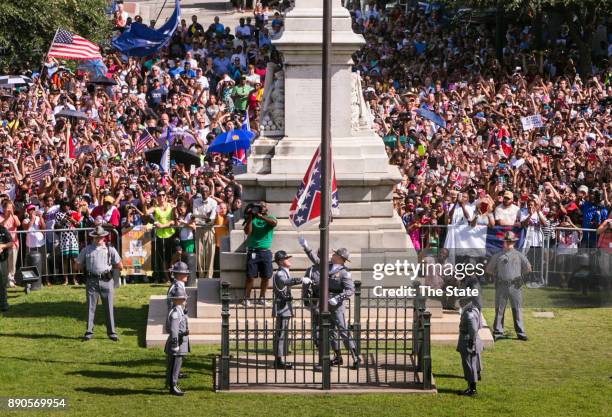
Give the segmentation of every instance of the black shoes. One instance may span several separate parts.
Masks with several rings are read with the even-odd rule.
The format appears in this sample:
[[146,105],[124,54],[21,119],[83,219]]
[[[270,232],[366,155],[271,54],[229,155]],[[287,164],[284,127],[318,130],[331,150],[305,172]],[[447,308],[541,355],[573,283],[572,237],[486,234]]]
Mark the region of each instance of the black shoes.
[[278,356],[275,360],[274,365],[275,369],[292,369],[293,367],[293,365],[291,363],[283,361],[283,359],[279,357]]
[[468,389],[458,392],[458,395],[463,396],[473,396],[477,394],[477,392],[475,388],[468,388]]
[[184,394],[184,392],[177,386],[175,385],[171,387],[169,391],[170,393],[171,394],[177,396],[183,396]]
[[519,335],[517,336],[518,340],[524,341],[528,341],[528,337],[525,335]]
[[117,335],[116,334],[112,334],[108,336],[110,340],[115,341],[113,342],[117,342],[119,340]]
[[93,333],[86,332],[83,337],[83,341],[88,341],[92,339],[93,335]]
[[343,364],[343,360],[342,356],[340,352],[335,352],[334,357],[330,362],[330,366],[342,366]]

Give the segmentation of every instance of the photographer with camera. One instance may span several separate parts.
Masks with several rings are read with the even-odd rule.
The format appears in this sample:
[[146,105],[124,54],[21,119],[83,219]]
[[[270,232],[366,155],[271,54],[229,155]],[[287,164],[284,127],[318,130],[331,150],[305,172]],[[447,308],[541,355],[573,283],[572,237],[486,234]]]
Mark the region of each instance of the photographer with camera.
[[258,202],[247,205],[245,212],[244,232],[248,236],[246,241],[247,253],[247,274],[245,288],[245,298],[242,304],[246,306],[250,305],[251,292],[254,284],[254,279],[258,277],[261,279],[260,292],[259,297],[256,303],[262,305],[266,305],[265,296],[269,281],[273,273],[272,260],[272,254],[270,250],[273,236],[273,231],[277,224],[277,219],[272,215],[268,214],[268,207],[265,201]]

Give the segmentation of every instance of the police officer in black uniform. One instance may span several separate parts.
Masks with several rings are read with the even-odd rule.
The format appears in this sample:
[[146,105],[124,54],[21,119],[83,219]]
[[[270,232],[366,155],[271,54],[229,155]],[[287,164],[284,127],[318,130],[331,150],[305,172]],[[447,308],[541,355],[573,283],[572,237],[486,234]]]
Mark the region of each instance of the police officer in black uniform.
[[289,260],[291,257],[285,251],[281,250],[274,253],[274,261],[279,266],[273,277],[273,287],[274,301],[272,311],[273,316],[276,318],[275,324],[274,343],[275,359],[274,366],[278,369],[292,369],[292,364],[285,361],[284,358],[287,354],[287,351],[285,342],[290,320],[293,315],[292,304],[291,286],[301,284],[310,284],[310,279],[306,277],[302,278],[291,278],[289,274],[291,265]]

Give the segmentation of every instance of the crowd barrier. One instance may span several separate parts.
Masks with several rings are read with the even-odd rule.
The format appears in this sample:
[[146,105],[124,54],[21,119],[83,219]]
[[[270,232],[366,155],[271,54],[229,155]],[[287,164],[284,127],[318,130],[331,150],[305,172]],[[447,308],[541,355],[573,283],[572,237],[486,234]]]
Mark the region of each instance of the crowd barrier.
[[556,227],[543,227],[537,226],[517,227],[454,225],[444,225],[426,224],[419,227],[418,243],[415,247],[421,259],[427,256],[438,256],[444,248],[443,255],[448,262],[457,262],[469,258],[485,261],[502,247],[502,239],[505,231],[512,230],[517,238],[516,248],[527,256],[533,271],[527,279],[531,286],[557,286],[566,287],[578,268],[586,268],[592,276],[611,277],[612,254],[597,246],[598,237],[595,229]]
[[[175,262],[181,260],[187,263],[192,271],[191,284],[195,285],[195,278],[219,276],[218,253],[220,252],[215,234],[227,235],[232,227],[213,226],[195,228],[193,242],[180,240],[180,227],[163,228],[169,232],[160,231],[154,227],[144,225],[128,228],[104,228],[110,233],[107,244],[112,245],[121,255],[124,267],[121,272],[122,277],[142,277],[147,279],[164,280],[168,278],[168,268]],[[82,282],[84,273],[77,265],[76,260],[79,252],[93,241],[89,234],[94,228],[69,228],[64,229],[18,230],[12,232],[16,246],[9,251],[8,269],[9,277],[16,279],[17,283],[22,285],[21,278],[24,272],[35,267],[37,275],[41,278],[42,283],[65,283]],[[115,280],[119,283],[126,280],[117,276]],[[40,282],[33,285],[34,290],[38,288]]]

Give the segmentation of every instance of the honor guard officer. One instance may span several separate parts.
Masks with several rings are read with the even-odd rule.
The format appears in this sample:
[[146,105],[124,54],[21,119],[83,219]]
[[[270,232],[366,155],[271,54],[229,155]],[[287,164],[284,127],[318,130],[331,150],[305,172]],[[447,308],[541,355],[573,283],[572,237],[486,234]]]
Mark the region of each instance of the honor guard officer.
[[304,275],[309,278],[311,282],[303,285],[302,292],[302,297],[304,305],[309,308],[311,320],[311,335],[314,344],[318,349],[319,343],[319,299],[320,295],[319,291],[320,273],[319,275],[320,253],[318,250],[316,256],[308,246],[307,242],[302,236],[298,236],[298,242],[313,265],[307,269]]
[[101,297],[105,312],[107,333],[109,338],[114,341],[118,341],[115,329],[113,306],[113,301],[114,283],[112,269],[120,270],[122,266],[121,258],[115,248],[106,244],[105,239],[109,234],[102,226],[99,226],[88,235],[93,238],[93,242],[86,246],[78,255],[77,262],[80,268],[84,269],[86,280],[86,290],[88,313],[88,320],[86,332],[84,336],[84,340],[90,340],[93,336],[94,319],[98,298]]
[[[190,273],[189,266],[184,262],[180,261],[175,263],[169,271],[172,275],[172,284],[168,290],[167,294],[167,298],[168,312],[173,306],[171,296],[175,294],[178,290],[180,288],[184,289]],[[185,314],[187,314],[187,310],[186,305],[184,309]]]
[[187,298],[186,292],[184,288],[178,287],[175,293],[170,297],[173,303],[173,307],[170,311],[167,318],[165,326],[168,337],[165,346],[165,352],[167,356],[166,383],[170,389],[170,393],[177,396],[181,396],[185,394],[177,385],[184,356],[190,352],[188,319],[185,313],[185,306]]
[[486,273],[494,277],[495,281],[495,315],[493,336],[496,341],[504,336],[503,321],[508,298],[510,299],[515,331],[519,340],[527,341],[527,337],[523,326],[521,309],[522,305],[522,298],[521,287],[523,283],[522,275],[531,272],[531,266],[527,258],[520,252],[515,249],[514,246],[517,239],[513,232],[506,232],[503,239],[503,251],[497,253],[491,257],[486,267]]
[[472,297],[462,297],[459,302],[462,309],[459,328],[459,337],[456,350],[460,353],[464,375],[464,379],[468,382],[468,388],[458,393],[460,395],[472,396],[476,394],[476,384],[480,379],[480,374],[482,369],[481,362],[481,353],[483,349],[483,345],[479,335],[479,330],[481,327],[481,313],[475,303],[476,300]]
[[290,263],[288,259],[292,258],[284,251],[280,250],[275,253],[274,258],[274,262],[279,266],[273,277],[273,285],[274,301],[272,311],[273,316],[276,318],[274,338],[275,358],[274,366],[278,369],[292,369],[292,363],[285,362],[284,358],[287,354],[285,342],[290,320],[293,315],[292,308],[292,303],[291,286],[301,284],[308,284],[311,282],[309,278],[291,278],[289,274]]
[[346,325],[344,301],[350,299],[354,292],[354,285],[350,273],[344,263],[349,262],[349,251],[345,248],[339,248],[333,252],[331,259],[331,265],[329,271],[329,309],[331,314],[332,326],[330,330],[330,340],[332,348],[334,352],[334,357],[330,362],[331,366],[342,365],[343,361],[340,348],[339,338],[341,338],[346,348],[350,353],[353,361],[352,368],[357,369],[361,360],[357,352],[355,344],[350,336]]

